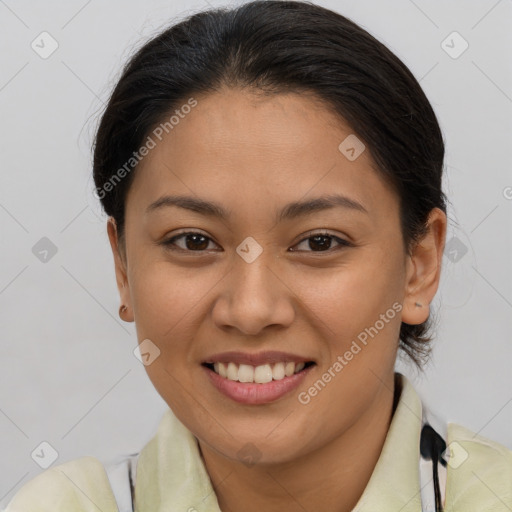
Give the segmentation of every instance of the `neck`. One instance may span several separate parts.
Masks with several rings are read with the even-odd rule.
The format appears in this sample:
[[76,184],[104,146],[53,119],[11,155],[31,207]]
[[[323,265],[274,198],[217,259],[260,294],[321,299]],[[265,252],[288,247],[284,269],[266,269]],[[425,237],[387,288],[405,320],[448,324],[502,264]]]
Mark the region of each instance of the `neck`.
[[353,510],[368,483],[380,455],[397,401],[390,389],[398,391],[392,374],[390,380],[383,385],[371,406],[350,428],[321,448],[302,457],[289,462],[276,464],[258,464],[248,467],[234,460],[222,456],[200,442],[201,452],[222,512],[249,512],[272,511],[303,512],[307,510],[321,510],[325,512],[349,512]]

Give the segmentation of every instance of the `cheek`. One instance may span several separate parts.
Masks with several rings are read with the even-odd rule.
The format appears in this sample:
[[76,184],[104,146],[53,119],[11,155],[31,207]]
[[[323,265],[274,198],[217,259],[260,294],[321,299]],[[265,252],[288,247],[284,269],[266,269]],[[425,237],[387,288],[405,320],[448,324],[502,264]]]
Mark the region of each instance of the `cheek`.
[[145,369],[155,388],[174,411],[180,412],[180,417],[186,421],[192,413],[187,391],[191,386],[189,379],[191,373],[187,370],[191,367],[193,344],[189,342],[197,336],[198,323],[197,316],[204,314],[203,302],[216,280],[212,279],[210,284],[206,276],[198,276],[199,269],[187,269],[171,265],[168,261],[158,261],[152,260],[139,265],[130,282],[135,318],[135,326],[139,342],[148,339],[159,349],[158,356]]
[[181,332],[189,318],[193,317],[201,306],[202,301],[207,300],[208,292],[214,285],[218,278],[214,272],[206,272],[198,268],[190,269],[174,266],[165,261],[154,261],[150,264],[140,265],[130,284],[137,328],[141,335],[150,333],[160,339],[172,337],[176,333]]
[[[392,257],[391,252],[363,250],[358,252],[350,262],[349,259],[337,268],[326,269],[304,272],[299,279],[290,275],[287,279],[305,307],[304,314],[315,321],[316,325],[332,340],[338,340],[343,346],[349,338],[357,336],[359,332],[372,325],[396,303],[401,303],[403,298],[403,271],[399,255]],[[395,307],[386,316],[386,326],[401,323]]]

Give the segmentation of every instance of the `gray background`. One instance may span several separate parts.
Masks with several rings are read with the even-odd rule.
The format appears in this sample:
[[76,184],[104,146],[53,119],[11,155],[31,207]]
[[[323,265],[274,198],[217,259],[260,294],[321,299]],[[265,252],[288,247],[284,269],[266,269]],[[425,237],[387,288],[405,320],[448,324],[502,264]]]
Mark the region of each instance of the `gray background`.
[[[140,362],[132,355],[137,343],[133,324],[125,324],[116,316],[119,304],[105,219],[92,192],[90,144],[98,116],[123,63],[135,48],[169,22],[206,7],[229,4],[213,1],[125,1],[74,0],[69,2],[0,0],[0,128],[1,160],[0,183],[0,311],[2,356],[0,362],[0,505],[4,505],[21,486],[44,469],[30,456],[46,440],[58,454],[54,465],[88,454],[105,461],[119,454],[138,450],[149,440],[167,406],[153,388]],[[353,1],[335,0],[317,2],[352,18],[390,47],[410,68],[424,88],[440,120],[447,144],[445,189],[450,198],[449,250],[445,255],[442,282],[435,304],[439,324],[433,362],[420,377],[409,364],[398,363],[426,400],[441,415],[512,448],[512,379],[510,368],[512,349],[512,189],[511,150],[512,120],[512,0],[462,1]],[[30,47],[34,40],[39,52],[50,50],[52,41],[42,33],[46,30],[59,45],[53,54],[44,59]],[[53,451],[43,445],[42,465]],[[466,40],[470,47],[459,56]]]

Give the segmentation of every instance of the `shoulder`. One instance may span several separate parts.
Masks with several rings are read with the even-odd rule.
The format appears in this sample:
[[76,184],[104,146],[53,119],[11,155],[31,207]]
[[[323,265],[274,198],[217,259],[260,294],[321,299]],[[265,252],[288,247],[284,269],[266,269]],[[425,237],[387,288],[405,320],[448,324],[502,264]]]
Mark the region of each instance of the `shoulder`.
[[450,423],[448,429],[447,450],[448,460],[446,490],[446,511],[455,510],[465,510],[466,512],[486,510],[492,511],[505,510],[512,510],[512,451],[499,443],[484,437],[458,424]]
[[25,484],[13,497],[6,508],[1,512],[80,512],[92,510],[101,510],[105,512],[117,512],[117,507],[104,466],[97,458],[88,456],[78,458],[53,467],[44,471]]

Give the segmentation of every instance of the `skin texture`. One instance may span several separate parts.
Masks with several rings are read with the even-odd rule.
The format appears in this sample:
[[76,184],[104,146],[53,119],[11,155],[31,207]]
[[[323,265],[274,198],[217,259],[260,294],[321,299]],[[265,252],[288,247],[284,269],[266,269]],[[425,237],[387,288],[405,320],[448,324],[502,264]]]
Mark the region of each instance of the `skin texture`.
[[[196,96],[198,104],[140,163],[127,197],[125,245],[119,243],[114,219],[107,222],[121,300],[128,308],[122,319],[136,322],[138,340],[150,339],[162,352],[146,369],[157,391],[199,441],[201,452],[223,511],[350,511],[361,496],[380,454],[392,414],[395,362],[401,320],[414,325],[425,321],[439,282],[447,219],[440,209],[431,210],[428,233],[408,256],[400,229],[398,196],[375,170],[368,149],[351,162],[337,148],[352,131],[313,96],[290,94],[264,97],[247,90],[227,89],[211,95]],[[317,362],[300,388],[270,404],[240,405],[218,392],[210,383],[201,362],[213,354],[233,350],[255,353],[265,350],[287,351]],[[307,391],[365,329],[373,325],[396,302],[404,307],[306,406],[298,401],[298,392]],[[342,194],[362,204],[367,212],[337,206],[278,223],[275,214],[287,203],[334,193]],[[231,213],[226,221],[174,206],[145,213],[147,206],[165,194],[182,194],[217,202]],[[256,260],[248,264],[235,250],[250,235],[264,250]],[[323,230],[352,244],[344,247],[334,239],[324,241],[328,250],[322,251],[308,238]],[[185,231],[197,231],[209,238],[193,242],[183,237],[175,242],[175,252],[161,243]],[[238,452],[250,442],[257,448],[259,459],[251,467],[241,462]]]

